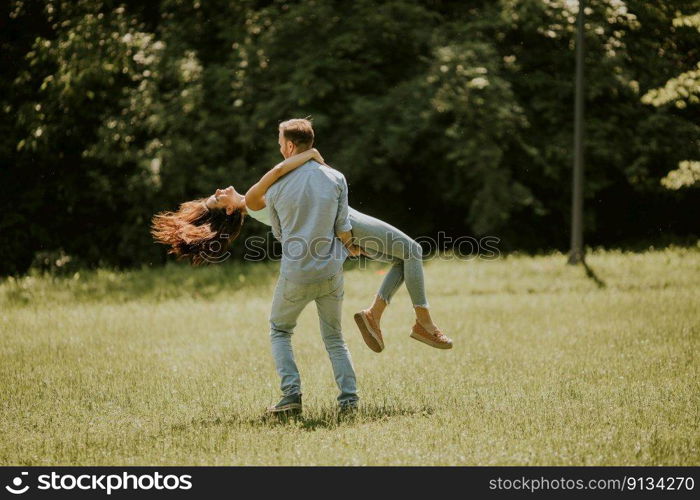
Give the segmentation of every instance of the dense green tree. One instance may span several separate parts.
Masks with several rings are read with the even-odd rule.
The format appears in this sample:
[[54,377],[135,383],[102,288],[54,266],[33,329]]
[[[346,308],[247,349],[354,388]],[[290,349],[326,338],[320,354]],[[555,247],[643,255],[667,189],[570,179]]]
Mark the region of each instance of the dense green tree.
[[[672,104],[679,109],[684,109],[689,106],[696,107],[700,102],[700,61],[695,67],[668,80],[663,87],[649,90],[642,98],[642,102],[659,107]],[[685,160],[680,162],[678,168],[673,170],[661,180],[662,185],[670,189],[678,189],[685,187],[700,185],[700,161]],[[673,19],[673,26],[679,28],[690,28],[700,31],[700,11],[690,15],[681,15]]]
[[[147,230],[151,214],[230,183],[243,190],[278,160],[276,123],[293,116],[313,116],[320,149],[329,162],[348,176],[353,206],[396,224],[412,235],[498,235],[503,249],[564,248],[568,239],[573,131],[574,32],[578,2],[568,0],[424,1],[317,0],[295,1],[162,0],[158,2],[67,0],[13,0],[0,32],[3,65],[0,80],[1,221],[0,274],[22,272],[38,257],[62,252],[82,264],[123,266],[162,261],[164,252],[152,244]],[[586,15],[586,239],[595,244],[697,233],[697,190],[667,191],[659,181],[682,161],[697,158],[700,131],[696,107],[664,102],[691,102],[698,95],[697,70],[700,34],[692,26],[698,0],[589,0]],[[265,230],[250,223],[243,236]]]

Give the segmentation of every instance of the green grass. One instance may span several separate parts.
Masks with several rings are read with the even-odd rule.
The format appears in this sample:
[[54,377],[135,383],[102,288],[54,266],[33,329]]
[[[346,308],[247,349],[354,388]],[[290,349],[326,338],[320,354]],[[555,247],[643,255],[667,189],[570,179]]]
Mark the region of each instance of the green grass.
[[386,350],[379,355],[368,350],[355,328],[351,314],[369,303],[381,279],[382,266],[347,270],[343,325],[357,373],[362,407],[355,419],[338,420],[334,412],[336,390],[312,305],[303,313],[293,339],[304,390],[304,419],[286,423],[264,422],[260,417],[265,406],[276,401],[278,380],[270,356],[267,317],[277,269],[275,264],[225,265],[195,270],[179,265],[121,273],[101,271],[60,278],[34,275],[0,282],[0,465],[348,464],[589,465],[700,465],[700,387],[698,349],[700,330],[700,248],[672,248],[640,254],[595,251],[587,259],[604,287],[587,277],[582,268],[565,265],[565,256],[511,256],[494,261],[433,260],[426,264],[428,292],[435,319],[456,344],[452,351],[434,350],[407,337],[413,316],[405,288],[400,291],[384,317]]

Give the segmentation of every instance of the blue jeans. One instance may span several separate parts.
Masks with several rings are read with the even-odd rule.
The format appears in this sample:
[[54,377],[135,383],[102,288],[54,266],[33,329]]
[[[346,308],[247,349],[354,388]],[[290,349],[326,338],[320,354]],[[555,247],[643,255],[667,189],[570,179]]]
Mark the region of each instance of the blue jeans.
[[277,371],[281,379],[281,390],[285,396],[301,394],[301,385],[300,376],[293,355],[291,339],[299,315],[309,302],[315,301],[320,322],[321,335],[330,359],[336,382],[340,391],[338,402],[345,403],[357,401],[356,378],[350,355],[341,333],[341,317],[344,279],[341,271],[333,276],[318,282],[303,284],[295,283],[280,275],[274,294],[270,318],[272,352]]
[[404,281],[414,307],[428,307],[425,289],[422,259],[422,248],[417,242],[390,224],[352,209],[349,213],[353,236],[358,244],[370,258],[391,263],[392,267],[385,277],[377,295],[388,304],[395,293]]

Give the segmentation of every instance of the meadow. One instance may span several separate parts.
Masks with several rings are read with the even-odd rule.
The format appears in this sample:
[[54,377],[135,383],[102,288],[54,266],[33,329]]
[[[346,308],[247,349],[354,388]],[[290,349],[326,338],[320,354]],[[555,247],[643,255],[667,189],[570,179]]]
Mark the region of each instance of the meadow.
[[303,383],[304,415],[298,420],[279,422],[262,419],[264,408],[278,400],[278,381],[270,353],[267,319],[278,264],[227,264],[195,269],[180,264],[122,272],[100,270],[57,276],[36,274],[0,281],[0,465],[700,465],[700,247],[653,249],[640,253],[594,250],[586,258],[595,280],[580,267],[567,266],[565,255],[509,255],[496,260],[460,259],[447,255],[425,262],[429,298],[436,321],[454,341],[454,349],[442,352],[408,338],[413,315],[405,288],[398,293],[383,319],[386,350],[378,355],[364,346],[351,315],[370,303],[386,266],[347,264],[343,325],[357,373],[362,407],[354,417],[338,417],[335,408],[336,389],[312,304],[302,313],[293,341]]

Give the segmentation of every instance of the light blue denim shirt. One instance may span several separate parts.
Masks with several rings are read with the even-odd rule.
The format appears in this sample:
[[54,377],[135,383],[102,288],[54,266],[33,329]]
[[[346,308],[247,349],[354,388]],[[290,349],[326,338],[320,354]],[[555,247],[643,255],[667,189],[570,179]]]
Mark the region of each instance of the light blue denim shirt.
[[340,172],[322,165],[314,161],[310,161],[283,177],[270,187],[265,195],[266,203],[269,208],[270,223],[273,234],[282,244],[282,255],[280,274],[291,281],[299,283],[310,283],[328,278],[342,270],[342,265],[348,254],[343,244],[335,235],[340,232],[350,231],[352,227],[348,215],[348,190],[346,180]]
[[[270,215],[269,207],[266,206],[259,210],[253,210],[249,208],[246,209],[247,213],[250,217],[267,226],[271,226]],[[357,214],[360,214],[356,210],[351,207],[348,207],[349,218],[351,227],[353,223],[353,219],[357,219]]]

